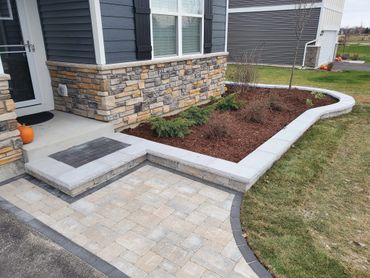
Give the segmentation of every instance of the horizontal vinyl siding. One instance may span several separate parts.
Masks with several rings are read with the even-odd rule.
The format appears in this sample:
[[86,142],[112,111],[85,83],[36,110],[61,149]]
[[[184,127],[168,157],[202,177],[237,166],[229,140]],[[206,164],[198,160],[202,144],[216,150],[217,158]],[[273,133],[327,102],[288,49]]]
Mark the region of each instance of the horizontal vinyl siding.
[[[229,4],[230,8],[252,7],[263,6],[269,6],[284,5],[288,5],[295,4],[300,1],[298,0],[230,0]],[[322,2],[322,0],[312,0],[313,3],[317,3]]]
[[95,64],[94,44],[89,6],[89,0],[38,0],[40,17],[44,36],[45,44],[48,60],[66,62]]
[[134,5],[133,0],[101,0],[101,9],[103,30],[106,58],[107,63],[114,63],[136,61],[136,53],[134,11]]
[[221,52],[225,51],[225,39],[226,19],[226,14],[227,10],[226,5],[227,5],[226,0],[213,0],[213,13],[212,34],[212,52]]
[[[289,10],[285,11],[261,12],[229,14],[229,25],[228,50],[230,53],[229,60],[235,62],[240,62],[241,55],[246,52],[250,53],[253,49],[257,49],[257,62],[269,64],[292,64],[294,56],[296,42],[294,10]],[[311,18],[307,24],[305,29],[299,49],[297,64],[301,64],[303,60],[303,56],[305,43],[316,38],[317,31],[321,8],[317,8],[312,10]]]

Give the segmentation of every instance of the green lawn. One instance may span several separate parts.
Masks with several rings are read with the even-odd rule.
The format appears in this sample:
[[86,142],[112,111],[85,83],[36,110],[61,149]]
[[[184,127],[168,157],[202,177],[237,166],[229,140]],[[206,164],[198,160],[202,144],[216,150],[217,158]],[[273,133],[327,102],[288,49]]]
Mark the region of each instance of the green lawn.
[[344,46],[340,46],[338,50],[338,54],[342,55],[343,54],[351,54],[349,55],[358,54],[359,56],[359,60],[363,60],[367,63],[370,63],[370,43],[366,45],[357,44],[353,44],[347,45],[344,49]]
[[[369,277],[370,269],[370,217],[370,105],[358,104],[353,113],[336,118],[321,121],[313,126],[252,188],[245,195],[242,206],[241,221],[249,243],[260,259],[276,277]],[[370,72],[349,72],[337,73],[299,70],[294,84],[314,86],[342,91],[352,95],[370,98]],[[281,68],[261,67],[259,83],[287,83],[289,70]],[[236,66],[229,66],[227,78],[231,79]]]
[[[294,84],[299,85],[319,87],[336,90],[350,94],[354,96],[364,96],[370,98],[370,71],[355,71],[333,72],[314,70],[296,70],[296,76],[295,74]],[[270,67],[259,67],[258,72],[259,77],[257,81],[259,83],[282,84],[288,84],[290,73],[290,69],[286,68]],[[237,65],[228,65],[227,74],[226,78],[229,80],[233,80]]]

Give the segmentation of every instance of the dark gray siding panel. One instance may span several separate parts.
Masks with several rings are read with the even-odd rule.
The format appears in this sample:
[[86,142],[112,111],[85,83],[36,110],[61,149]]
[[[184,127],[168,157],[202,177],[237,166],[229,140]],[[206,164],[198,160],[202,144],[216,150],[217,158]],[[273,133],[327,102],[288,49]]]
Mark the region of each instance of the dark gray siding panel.
[[[241,55],[254,49],[257,49],[257,58],[259,63],[274,64],[292,64],[296,39],[295,27],[294,10],[288,10],[286,11],[260,12],[246,13],[233,13],[229,14],[229,23],[228,50],[230,53],[229,60],[235,62],[239,62]],[[307,24],[303,36],[299,49],[297,64],[302,63],[305,43],[316,38],[317,31],[320,13],[320,8],[315,8],[312,12],[311,18]]]
[[226,18],[226,14],[227,10],[226,5],[226,0],[213,0],[213,15],[212,36],[212,52],[221,52],[225,51],[225,38]]
[[48,60],[65,62],[84,63],[95,64],[95,59],[94,46],[91,21],[89,5],[89,0],[38,0],[40,17],[44,36],[45,44]]
[[106,56],[106,63],[114,63],[136,61],[135,25],[134,18],[134,5],[133,0],[100,0],[101,8],[103,31]]
[[[281,5],[285,5],[294,4],[298,2],[298,0],[230,0],[229,2],[230,8],[252,7],[259,6],[268,6]],[[322,0],[312,0],[313,3],[322,2]]]

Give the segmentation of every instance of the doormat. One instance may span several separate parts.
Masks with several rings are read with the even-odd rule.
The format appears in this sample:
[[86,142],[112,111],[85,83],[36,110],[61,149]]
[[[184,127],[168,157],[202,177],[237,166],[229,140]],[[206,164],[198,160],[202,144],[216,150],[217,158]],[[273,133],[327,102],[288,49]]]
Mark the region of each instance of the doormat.
[[115,152],[131,145],[105,137],[102,137],[97,139],[90,141],[80,145],[74,146],[68,149],[49,155],[49,157],[59,161],[76,168]]
[[30,125],[34,125],[42,123],[47,121],[53,118],[54,117],[53,113],[49,112],[40,112],[42,113],[38,113],[24,116],[19,117],[16,119],[20,124],[29,126]]

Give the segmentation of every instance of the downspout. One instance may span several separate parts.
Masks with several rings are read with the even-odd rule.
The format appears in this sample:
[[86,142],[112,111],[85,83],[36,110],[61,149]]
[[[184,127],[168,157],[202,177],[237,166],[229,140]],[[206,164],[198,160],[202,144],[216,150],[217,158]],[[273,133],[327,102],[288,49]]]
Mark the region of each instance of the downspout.
[[307,48],[309,44],[311,44],[317,41],[317,39],[310,41],[305,44],[304,54],[303,59],[302,68],[304,68],[306,59]]

